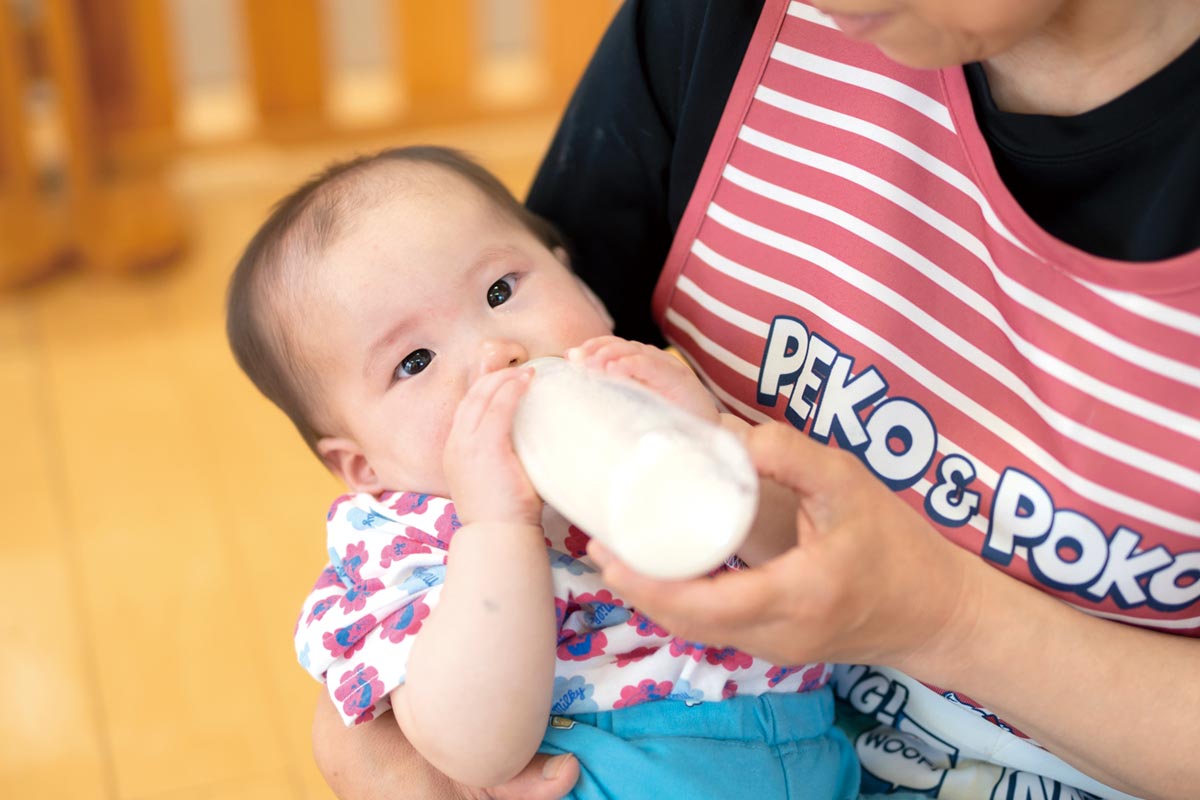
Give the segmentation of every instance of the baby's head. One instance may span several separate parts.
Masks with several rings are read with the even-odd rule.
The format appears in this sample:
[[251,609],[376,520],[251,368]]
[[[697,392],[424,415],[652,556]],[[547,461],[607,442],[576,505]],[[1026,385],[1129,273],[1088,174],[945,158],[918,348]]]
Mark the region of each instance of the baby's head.
[[569,269],[566,254],[553,228],[524,208],[495,177],[455,151],[433,147],[399,148],[333,165],[282,200],[250,242],[236,268],[229,288],[227,334],[238,363],[261,391],[291,418],[308,445],[353,491],[407,490],[446,495],[441,454],[456,406],[472,382],[482,374],[546,355],[561,355],[566,349],[611,331],[611,321],[598,300]]

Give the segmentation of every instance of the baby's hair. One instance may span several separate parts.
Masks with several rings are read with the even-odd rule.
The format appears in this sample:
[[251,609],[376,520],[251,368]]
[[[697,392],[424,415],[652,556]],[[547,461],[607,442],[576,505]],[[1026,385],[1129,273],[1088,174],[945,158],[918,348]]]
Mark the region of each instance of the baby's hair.
[[332,164],[279,201],[246,247],[232,275],[228,291],[226,333],[237,364],[266,397],[288,415],[309,448],[316,454],[318,441],[324,435],[314,418],[321,387],[307,360],[301,357],[283,319],[281,307],[287,301],[286,293],[296,293],[303,276],[293,274],[298,263],[309,262],[336,241],[354,213],[370,204],[372,196],[382,196],[378,185],[370,195],[363,191],[366,179],[379,166],[395,162],[440,167],[467,180],[503,213],[527,229],[549,249],[565,246],[554,226],[524,207],[494,175],[457,150],[435,146],[412,146],[390,149]]

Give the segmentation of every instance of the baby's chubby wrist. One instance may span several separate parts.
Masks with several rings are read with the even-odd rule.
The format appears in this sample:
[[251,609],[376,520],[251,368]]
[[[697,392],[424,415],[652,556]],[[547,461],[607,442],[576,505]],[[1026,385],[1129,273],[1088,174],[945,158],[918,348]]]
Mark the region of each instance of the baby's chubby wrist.
[[521,470],[520,481],[514,481],[511,488],[505,488],[506,484],[499,479],[483,484],[464,482],[456,486],[453,480],[450,488],[457,517],[462,525],[488,524],[505,525],[529,525],[540,527],[544,504]]
[[522,520],[485,519],[472,521],[464,521],[461,528],[455,532],[450,551],[461,541],[468,544],[481,539],[510,541],[515,543],[531,541],[544,548],[545,544],[545,535],[541,524]]
[[456,587],[454,591],[463,591],[462,586],[469,593],[490,597],[495,606],[510,605],[515,598],[524,597],[540,576],[548,576],[550,571],[549,553],[542,525],[506,520],[481,520],[464,525],[456,531],[448,549],[447,587]]

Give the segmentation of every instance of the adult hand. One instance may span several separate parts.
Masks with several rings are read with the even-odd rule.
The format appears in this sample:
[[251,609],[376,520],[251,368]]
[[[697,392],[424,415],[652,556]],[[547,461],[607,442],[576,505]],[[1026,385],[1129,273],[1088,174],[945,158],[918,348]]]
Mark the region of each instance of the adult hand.
[[525,770],[505,784],[488,789],[465,787],[450,780],[433,769],[405,739],[390,712],[373,721],[351,728],[343,726],[327,694],[321,693],[314,718],[313,741],[314,758],[320,772],[336,796],[342,800],[559,800],[569,792],[579,777],[579,766],[575,757],[537,755]]
[[654,581],[632,572],[593,542],[590,549],[610,585],[640,611],[678,636],[712,645],[731,645],[778,663],[834,662],[890,665],[921,681],[966,692],[1085,774],[1138,797],[1187,797],[1200,780],[1200,767],[1193,755],[1197,734],[1194,709],[1200,706],[1200,685],[1191,679],[1200,642],[1089,616],[1010,577],[939,535],[921,516],[876,479],[851,454],[825,447],[786,426],[771,423],[749,431],[746,442],[759,471],[797,494],[796,546],[750,570],[679,583]]
[[579,765],[577,760],[569,754],[553,756],[539,754],[534,757],[529,766],[507,783],[490,789],[475,789],[459,786],[460,796],[474,800],[559,800],[569,792],[579,778]]
[[745,441],[759,473],[796,493],[795,546],[753,569],[683,582],[656,581],[636,574],[593,541],[590,555],[602,566],[604,580],[643,613],[678,636],[712,645],[734,646],[777,663],[839,662],[887,664],[919,674],[927,669],[913,670],[918,655],[926,667],[951,653],[935,653],[935,640],[953,644],[955,625],[969,625],[973,598],[969,576],[979,563],[942,537],[915,511],[880,482],[850,453],[823,446],[785,425],[774,423],[748,430]]

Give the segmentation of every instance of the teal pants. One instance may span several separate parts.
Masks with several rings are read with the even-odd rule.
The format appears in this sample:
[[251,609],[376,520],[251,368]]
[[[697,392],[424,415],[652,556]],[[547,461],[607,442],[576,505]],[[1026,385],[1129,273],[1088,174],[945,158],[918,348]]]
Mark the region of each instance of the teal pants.
[[659,700],[615,711],[554,718],[539,751],[554,754],[572,752],[580,761],[581,773],[570,800],[673,800],[686,798],[732,800],[849,800],[859,797],[860,769],[849,740],[834,725],[833,693],[825,689],[809,693],[734,697],[724,701],[689,706],[683,701]]

